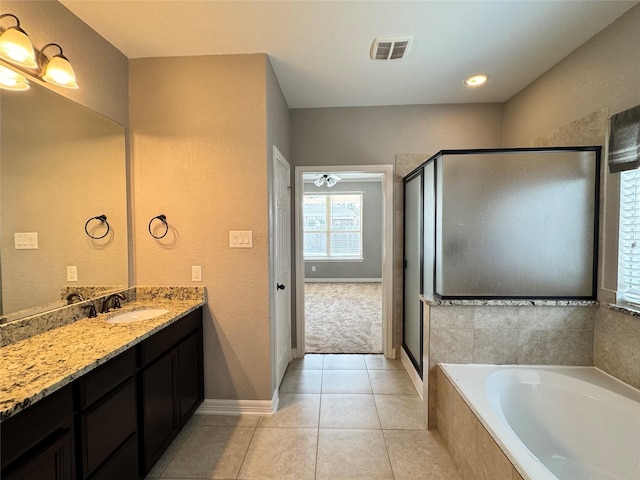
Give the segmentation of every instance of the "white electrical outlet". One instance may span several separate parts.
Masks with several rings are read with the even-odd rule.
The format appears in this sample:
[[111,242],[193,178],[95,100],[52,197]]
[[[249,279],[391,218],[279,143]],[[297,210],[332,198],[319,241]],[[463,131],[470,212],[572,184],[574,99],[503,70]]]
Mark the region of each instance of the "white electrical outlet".
[[67,271],[67,281],[72,282],[77,282],[78,280],[77,267],[75,266],[68,266],[66,267]]
[[199,282],[203,281],[202,280],[202,267],[200,266],[192,266],[192,281]]
[[316,267],[314,264],[311,268],[311,271],[314,272],[316,271]]

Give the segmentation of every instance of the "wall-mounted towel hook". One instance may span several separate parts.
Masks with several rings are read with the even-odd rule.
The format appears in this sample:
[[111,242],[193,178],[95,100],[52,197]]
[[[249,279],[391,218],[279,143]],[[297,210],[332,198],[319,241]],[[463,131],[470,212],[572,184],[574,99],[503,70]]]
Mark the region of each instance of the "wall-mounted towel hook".
[[[167,235],[169,227],[167,222],[166,219],[166,215],[162,214],[161,214],[152,218],[149,223],[148,228],[150,234],[153,238],[157,239],[161,239],[165,237]],[[164,232],[160,235],[155,235],[152,230],[152,224],[154,220],[158,220],[162,222],[164,225]]]
[[[90,238],[95,239],[101,239],[105,237],[109,233],[110,229],[110,225],[107,221],[107,218],[105,214],[92,217],[85,223],[85,232]],[[100,236],[95,236],[89,233],[88,229],[89,223],[93,221],[93,220],[97,220],[106,225],[106,230],[104,234]]]

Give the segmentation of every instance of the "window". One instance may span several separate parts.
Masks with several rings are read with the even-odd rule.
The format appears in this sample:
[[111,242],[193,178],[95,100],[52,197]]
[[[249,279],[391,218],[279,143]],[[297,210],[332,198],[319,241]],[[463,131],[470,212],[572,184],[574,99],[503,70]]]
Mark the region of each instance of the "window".
[[618,301],[640,304],[640,170],[636,169],[620,172],[620,215],[619,238],[618,281]]
[[305,194],[303,200],[303,223],[304,233],[303,242],[305,259],[362,259],[362,192],[356,193],[318,194]]

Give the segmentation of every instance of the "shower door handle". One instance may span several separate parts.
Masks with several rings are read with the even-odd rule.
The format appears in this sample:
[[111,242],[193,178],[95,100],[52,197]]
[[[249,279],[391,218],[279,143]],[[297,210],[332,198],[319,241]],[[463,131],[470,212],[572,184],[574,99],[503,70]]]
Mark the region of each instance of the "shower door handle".
[[285,285],[283,284],[279,284],[278,282],[277,286],[277,290],[283,290],[285,289]]

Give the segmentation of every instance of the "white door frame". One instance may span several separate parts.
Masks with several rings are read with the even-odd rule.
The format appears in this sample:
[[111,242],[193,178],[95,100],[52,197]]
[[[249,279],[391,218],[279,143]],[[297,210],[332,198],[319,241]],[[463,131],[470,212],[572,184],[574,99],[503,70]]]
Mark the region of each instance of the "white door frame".
[[388,358],[395,358],[395,352],[393,340],[393,235],[394,205],[393,198],[394,170],[393,165],[374,165],[338,166],[305,166],[295,167],[295,210],[296,294],[296,349],[292,352],[295,357],[302,357],[305,351],[304,302],[304,270],[302,226],[302,203],[304,191],[303,174],[316,174],[348,172],[361,173],[378,173],[383,174],[382,189],[383,199],[382,286],[382,343],[384,356]]

